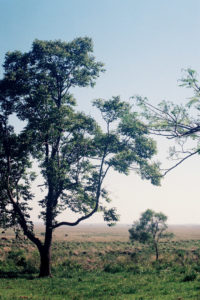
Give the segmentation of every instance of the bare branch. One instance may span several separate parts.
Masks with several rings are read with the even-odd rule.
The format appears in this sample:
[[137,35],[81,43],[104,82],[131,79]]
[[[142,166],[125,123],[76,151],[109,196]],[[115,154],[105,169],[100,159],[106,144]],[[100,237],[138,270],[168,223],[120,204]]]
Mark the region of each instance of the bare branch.
[[165,171],[163,175],[164,176],[173,169],[175,168],[188,158],[200,152],[199,148],[198,150],[194,151],[196,152],[190,153],[190,154],[186,156],[182,159],[176,164],[170,168]]

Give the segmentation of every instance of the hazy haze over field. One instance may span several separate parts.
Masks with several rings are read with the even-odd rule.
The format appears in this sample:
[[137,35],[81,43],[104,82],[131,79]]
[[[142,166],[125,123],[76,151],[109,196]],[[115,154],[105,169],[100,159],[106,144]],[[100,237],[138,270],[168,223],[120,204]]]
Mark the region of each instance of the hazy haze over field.
[[[182,76],[181,69],[190,67],[200,72],[200,41],[199,37],[200,19],[200,0],[171,0],[167,1],[155,0],[148,1],[124,0],[103,0],[99,1],[89,0],[60,0],[56,2],[52,0],[23,0],[19,1],[11,0],[0,0],[0,30],[1,34],[0,53],[0,64],[3,64],[5,52],[15,50],[28,51],[34,38],[48,40],[60,39],[70,41],[79,36],[88,36],[92,38],[94,43],[94,54],[97,59],[105,63],[106,73],[99,78],[94,89],[88,88],[77,89],[73,91],[80,109],[94,116],[99,120],[99,116],[91,105],[91,100],[98,98],[108,98],[119,94],[123,100],[128,100],[130,96],[137,94],[148,97],[155,104],[164,99],[180,103],[186,101],[190,95],[190,91],[179,87],[177,81]],[[200,223],[200,206],[199,183],[200,157],[197,156],[188,160],[176,169],[169,173],[163,181],[161,187],[154,187],[149,182],[143,181],[134,173],[127,177],[111,172],[105,183],[113,200],[112,204],[118,208],[122,223],[130,223],[139,217],[140,213],[149,208],[168,214],[170,224],[191,224]],[[167,142],[160,138],[158,147],[160,151],[158,158],[162,160],[167,156]],[[88,222],[102,222],[102,217],[95,215]],[[37,221],[37,206],[33,213],[33,219]],[[173,162],[165,161],[165,166],[170,166]],[[40,192],[36,190],[37,198],[41,197]],[[16,123],[17,129],[21,128],[19,123]],[[65,217],[68,221],[68,212]],[[4,73],[2,67],[0,73]]]

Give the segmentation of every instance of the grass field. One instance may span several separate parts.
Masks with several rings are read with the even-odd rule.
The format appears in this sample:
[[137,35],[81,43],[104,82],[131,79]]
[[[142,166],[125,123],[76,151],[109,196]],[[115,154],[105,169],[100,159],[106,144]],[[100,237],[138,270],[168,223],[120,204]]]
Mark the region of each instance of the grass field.
[[[160,261],[156,263],[154,253],[149,247],[138,245],[130,245],[128,238],[128,226],[126,225],[109,228],[105,226],[86,225],[73,228],[61,228],[55,233],[52,254],[52,278],[38,278],[39,256],[34,246],[27,241],[15,241],[12,231],[0,235],[0,299],[75,299],[146,299],[200,299],[200,226],[170,226],[169,230],[175,233],[175,238],[171,241],[163,241],[160,245]],[[38,225],[37,230],[38,236],[42,237],[43,228]]]

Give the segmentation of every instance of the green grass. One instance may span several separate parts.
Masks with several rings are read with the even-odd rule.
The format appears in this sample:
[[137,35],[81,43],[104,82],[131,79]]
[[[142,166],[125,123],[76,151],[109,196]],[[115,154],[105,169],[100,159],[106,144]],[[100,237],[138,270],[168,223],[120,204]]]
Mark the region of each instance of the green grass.
[[160,274],[154,273],[134,274],[130,272],[119,272],[114,274],[106,272],[96,272],[76,272],[60,276],[56,276],[52,278],[41,279],[37,278],[31,279],[24,278],[6,279],[1,279],[0,284],[0,299],[51,299],[124,299],[195,299],[200,299],[200,283],[199,279],[185,282],[183,280],[183,276],[174,276],[174,272],[161,272]]
[[22,243],[11,240],[6,241],[0,241],[0,251],[1,255],[0,266],[0,299],[11,299],[15,300],[22,299],[48,300],[65,299],[73,300],[84,299],[123,299],[121,300],[132,299],[142,300],[151,299],[174,299],[178,300],[193,299],[200,299],[200,241],[196,240],[164,242],[160,246],[161,254],[159,262],[155,262],[155,254],[147,247],[142,247],[138,244],[136,248],[127,242],[116,241],[110,242],[74,242],[58,241],[53,244],[52,268],[53,278],[37,278],[39,263],[39,258],[37,252],[30,243]]

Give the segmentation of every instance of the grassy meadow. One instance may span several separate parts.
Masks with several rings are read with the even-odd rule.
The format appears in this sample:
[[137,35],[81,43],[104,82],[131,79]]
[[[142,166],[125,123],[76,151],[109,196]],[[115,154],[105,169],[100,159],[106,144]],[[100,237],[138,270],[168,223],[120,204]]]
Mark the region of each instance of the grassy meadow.
[[[73,228],[61,228],[55,232],[52,253],[52,278],[38,278],[39,258],[37,251],[33,245],[26,240],[15,240],[12,230],[0,234],[0,299],[42,299],[46,300],[57,299],[133,299],[141,300],[154,299],[200,299],[200,226],[172,226],[168,229],[175,234],[174,240],[160,242],[160,261],[156,262],[153,250],[148,247],[137,244],[133,246],[129,242],[128,225],[121,225],[111,228],[99,225],[84,225]],[[37,236],[43,237],[42,227],[37,226]]]

